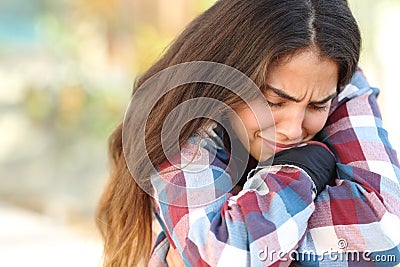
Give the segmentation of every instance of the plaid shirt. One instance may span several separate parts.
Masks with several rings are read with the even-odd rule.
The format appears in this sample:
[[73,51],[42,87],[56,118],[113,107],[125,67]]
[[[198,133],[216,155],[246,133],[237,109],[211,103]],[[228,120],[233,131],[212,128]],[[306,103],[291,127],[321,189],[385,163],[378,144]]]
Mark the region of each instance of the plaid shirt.
[[[376,99],[379,89],[371,88],[359,70],[350,83],[333,101],[327,123],[323,130],[324,142],[336,156],[338,176],[335,186],[327,186],[317,197],[314,192],[315,186],[306,172],[295,166],[275,166],[262,168],[249,178],[237,196],[227,191],[233,184],[226,159],[228,154],[217,135],[211,131],[205,136],[195,136],[184,145],[180,154],[159,166],[160,173],[152,178],[154,193],[154,213],[161,226],[154,240],[149,266],[167,266],[165,259],[170,245],[180,253],[186,266],[361,266],[394,266],[400,262],[400,172],[397,156],[389,142],[387,133],[383,127]],[[194,156],[196,160],[183,169],[177,169],[176,165],[184,166]],[[203,186],[205,190],[192,190]],[[200,138],[200,148],[196,146]],[[178,191],[175,186],[181,186]]]

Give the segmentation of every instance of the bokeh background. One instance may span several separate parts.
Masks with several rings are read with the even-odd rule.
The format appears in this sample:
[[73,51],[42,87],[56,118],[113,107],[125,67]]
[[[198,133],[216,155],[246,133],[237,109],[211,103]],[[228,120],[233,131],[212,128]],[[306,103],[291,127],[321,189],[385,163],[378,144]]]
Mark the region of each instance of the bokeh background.
[[[121,121],[128,103],[134,78],[147,68],[161,55],[165,48],[192,18],[213,4],[214,0],[0,0],[0,266],[101,266],[101,242],[94,224],[94,212],[97,202],[107,178],[107,138],[116,125]],[[363,36],[363,45],[361,65],[371,84],[382,89],[379,102],[391,143],[400,151],[400,124],[398,120],[400,112],[400,77],[398,73],[400,58],[400,0],[350,0],[351,7],[360,25]]]

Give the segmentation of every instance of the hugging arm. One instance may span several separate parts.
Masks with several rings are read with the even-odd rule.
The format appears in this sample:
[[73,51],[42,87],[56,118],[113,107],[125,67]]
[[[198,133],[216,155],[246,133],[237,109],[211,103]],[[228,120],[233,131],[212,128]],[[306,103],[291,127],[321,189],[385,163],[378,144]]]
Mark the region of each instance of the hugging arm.
[[[182,170],[173,170],[173,165],[164,165],[163,170],[171,170],[166,174],[157,176],[153,182],[155,192],[154,205],[161,222],[164,226],[166,237],[174,249],[182,256],[185,266],[228,266],[234,264],[238,266],[266,266],[277,264],[288,266],[291,261],[288,254],[296,249],[306,233],[308,220],[314,209],[314,201],[316,189],[312,179],[302,168],[294,165],[280,165],[262,169],[246,182],[241,192],[235,196],[229,193],[222,194],[219,198],[199,206],[190,204],[199,198],[216,195],[222,183],[228,188],[233,185],[228,173],[215,162],[198,172],[193,172]],[[196,187],[196,181],[206,181],[211,179],[215,181],[213,190],[203,191],[194,191],[189,188]],[[172,184],[183,186],[184,193],[173,193]],[[201,149],[202,157],[209,158],[207,150]],[[160,179],[168,183],[159,183]]]
[[326,185],[334,185],[334,181],[336,177],[336,170],[335,157],[329,150],[327,147],[315,141],[312,141],[303,146],[285,150],[275,155],[272,165],[293,165],[302,168],[310,177],[313,181],[316,187],[316,193],[319,194],[324,189]]

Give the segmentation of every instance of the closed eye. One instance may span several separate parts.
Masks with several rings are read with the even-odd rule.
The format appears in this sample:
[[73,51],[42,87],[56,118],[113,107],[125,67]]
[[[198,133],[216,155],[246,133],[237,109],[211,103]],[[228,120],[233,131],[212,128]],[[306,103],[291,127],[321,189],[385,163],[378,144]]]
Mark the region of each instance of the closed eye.
[[[330,106],[329,104],[321,105],[310,104],[309,107],[309,108],[313,110],[313,111],[324,112],[328,111]],[[285,103],[286,102],[272,102],[267,100],[267,103],[269,107],[274,108],[280,108],[284,107]]]
[[268,106],[270,106],[272,108],[276,107],[277,108],[282,107],[284,106],[284,102],[279,102],[275,103],[267,100]]
[[329,105],[325,105],[321,106],[317,105],[311,105],[310,108],[316,111],[323,112],[324,112],[328,111],[329,107]]

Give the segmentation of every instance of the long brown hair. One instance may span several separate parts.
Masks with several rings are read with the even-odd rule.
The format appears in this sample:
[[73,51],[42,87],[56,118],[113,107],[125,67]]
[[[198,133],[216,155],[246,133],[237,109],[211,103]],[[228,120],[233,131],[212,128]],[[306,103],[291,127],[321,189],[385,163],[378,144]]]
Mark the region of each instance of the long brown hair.
[[[226,64],[241,71],[253,80],[258,86],[262,86],[269,64],[283,60],[301,50],[310,48],[318,51],[321,56],[333,59],[339,64],[339,87],[348,83],[358,64],[361,41],[358,27],[345,0],[219,0],[209,9],[192,21],[171,45],[162,58],[151,67],[135,84],[133,94],[146,80],[167,67],[186,62],[199,61],[208,61]],[[97,213],[97,224],[104,238],[104,266],[135,266],[140,263],[147,263],[151,249],[152,227],[152,198],[139,187],[134,179],[147,179],[149,174],[143,166],[143,156],[138,154],[133,167],[128,169],[123,152],[122,132],[123,128],[122,122],[109,138],[109,149],[112,163],[109,182],[102,196]],[[160,140],[162,125],[168,114],[178,105],[189,99],[204,97],[214,98],[232,107],[241,101],[236,95],[214,85],[196,83],[181,86],[165,94],[147,119],[145,138],[148,155],[154,167],[166,160]],[[198,118],[186,124],[180,134],[179,140],[181,145],[209,122],[207,118]],[[211,107],[198,105],[197,109],[209,110],[209,119],[218,114]],[[130,147],[130,152],[135,154],[135,147]],[[154,94],[158,93],[156,88],[149,93]],[[181,120],[178,113],[177,121]]]

